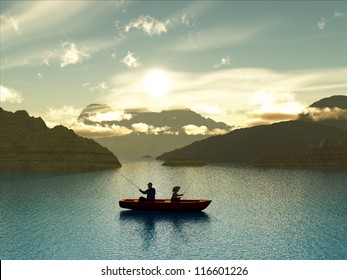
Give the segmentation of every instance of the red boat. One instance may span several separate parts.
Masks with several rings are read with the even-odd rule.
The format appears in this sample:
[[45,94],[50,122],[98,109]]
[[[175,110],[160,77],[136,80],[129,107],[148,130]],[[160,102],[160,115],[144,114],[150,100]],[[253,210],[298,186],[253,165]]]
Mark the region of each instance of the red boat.
[[119,207],[123,208],[135,210],[161,211],[184,212],[200,211],[206,208],[211,202],[211,200],[189,199],[182,199],[178,201],[172,201],[169,199],[156,199],[153,201],[139,201],[139,199],[119,199]]

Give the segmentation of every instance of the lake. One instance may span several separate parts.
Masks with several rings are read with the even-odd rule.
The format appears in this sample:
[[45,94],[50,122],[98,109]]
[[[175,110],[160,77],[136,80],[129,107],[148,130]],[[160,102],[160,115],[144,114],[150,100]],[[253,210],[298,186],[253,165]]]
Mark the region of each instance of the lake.
[[180,185],[185,198],[197,198],[212,199],[210,206],[200,213],[162,213],[142,212],[120,209],[117,202],[121,198],[138,198],[142,193],[115,170],[79,173],[73,172],[1,172],[0,199],[0,259],[109,259],[210,260],[222,260],[233,259],[244,260],[273,259],[326,260],[347,259],[347,172],[337,171],[264,169],[235,164],[213,164],[200,167],[164,167],[156,160],[144,159],[140,161],[123,160],[119,172],[144,189],[149,181],[156,189],[158,198],[170,197],[172,186]]

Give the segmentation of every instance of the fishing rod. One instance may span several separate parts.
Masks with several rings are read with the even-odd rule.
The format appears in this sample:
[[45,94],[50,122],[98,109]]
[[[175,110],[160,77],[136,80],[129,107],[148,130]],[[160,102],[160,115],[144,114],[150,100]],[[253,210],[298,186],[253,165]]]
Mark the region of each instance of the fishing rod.
[[140,190],[140,187],[139,187],[124,175],[117,170],[115,171],[119,174],[133,185],[138,189]]

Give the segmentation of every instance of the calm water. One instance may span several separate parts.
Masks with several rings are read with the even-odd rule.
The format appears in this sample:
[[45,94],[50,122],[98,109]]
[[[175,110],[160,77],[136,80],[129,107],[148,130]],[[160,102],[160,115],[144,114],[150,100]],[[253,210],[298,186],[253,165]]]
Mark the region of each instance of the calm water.
[[0,191],[0,259],[221,259],[347,259],[347,172],[307,170],[290,170],[256,169],[238,165],[217,165],[187,168],[162,167],[159,162],[150,160],[139,162],[123,162],[123,166],[119,171],[137,184],[145,187],[148,181],[152,181],[157,190],[157,197],[169,197],[171,188],[175,185],[182,185],[182,192],[191,183],[185,198],[205,198],[213,200],[209,207],[201,213],[189,214],[140,213],[119,208],[118,199],[125,197],[139,197],[139,191],[115,171],[106,171],[86,173],[36,173],[2,172]]

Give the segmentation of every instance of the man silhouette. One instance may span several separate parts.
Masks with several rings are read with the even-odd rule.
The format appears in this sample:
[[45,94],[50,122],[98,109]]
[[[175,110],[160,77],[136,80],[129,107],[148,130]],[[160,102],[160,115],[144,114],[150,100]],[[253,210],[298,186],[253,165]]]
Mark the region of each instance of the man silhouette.
[[147,194],[147,197],[146,198],[141,196],[139,199],[141,201],[154,201],[155,199],[155,192],[156,194],[155,188],[152,187],[152,183],[150,182],[147,184],[148,188],[148,189],[144,191],[140,189],[139,190],[141,193],[146,194]]

